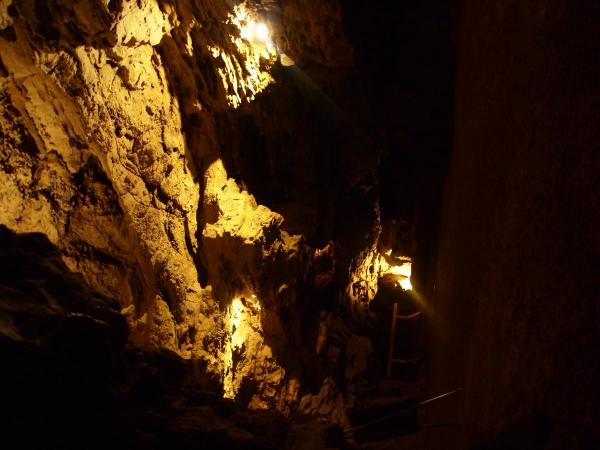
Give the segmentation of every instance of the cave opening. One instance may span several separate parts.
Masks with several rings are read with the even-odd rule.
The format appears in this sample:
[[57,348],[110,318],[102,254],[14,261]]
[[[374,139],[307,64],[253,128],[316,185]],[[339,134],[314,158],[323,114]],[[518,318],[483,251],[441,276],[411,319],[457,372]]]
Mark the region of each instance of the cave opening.
[[0,378],[2,448],[45,449],[437,449],[600,449],[598,403],[594,395],[599,373],[597,279],[600,266],[598,156],[600,6],[592,0],[563,4],[548,0],[445,0],[357,2],[342,0],[142,0],[132,1],[0,0],[0,353],[3,363]]

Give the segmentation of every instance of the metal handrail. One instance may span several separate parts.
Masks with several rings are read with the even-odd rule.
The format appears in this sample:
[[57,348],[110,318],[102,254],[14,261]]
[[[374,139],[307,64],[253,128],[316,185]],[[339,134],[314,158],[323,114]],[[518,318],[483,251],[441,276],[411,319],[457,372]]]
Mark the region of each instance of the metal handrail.
[[370,422],[355,427],[349,428],[344,431],[351,432],[369,427],[369,426],[383,422],[389,419],[406,413],[418,408],[419,406],[423,406],[437,401],[450,396],[464,391],[464,388],[461,387],[453,390],[422,401],[415,405],[389,415],[380,418]]

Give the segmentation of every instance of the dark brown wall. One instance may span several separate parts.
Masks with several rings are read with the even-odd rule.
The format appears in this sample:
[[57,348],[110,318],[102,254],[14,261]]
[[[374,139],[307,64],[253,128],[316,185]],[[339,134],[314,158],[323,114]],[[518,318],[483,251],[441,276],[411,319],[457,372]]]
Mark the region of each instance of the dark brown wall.
[[[428,384],[432,393],[464,384],[463,448],[595,448],[594,435],[600,422],[597,388],[600,380],[600,299],[598,294],[600,271],[600,1],[466,0],[460,14],[457,37],[457,73],[454,153],[445,197],[436,292],[432,301],[435,313],[432,319],[434,357]],[[438,408],[436,420],[456,414],[453,407]],[[436,433],[444,439],[457,438],[462,428]]]

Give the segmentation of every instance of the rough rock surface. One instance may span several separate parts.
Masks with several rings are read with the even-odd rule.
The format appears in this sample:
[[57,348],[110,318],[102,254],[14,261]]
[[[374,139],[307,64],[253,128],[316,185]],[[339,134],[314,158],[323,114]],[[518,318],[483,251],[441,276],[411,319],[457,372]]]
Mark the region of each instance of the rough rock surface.
[[[251,102],[273,82],[274,52],[240,38],[240,27],[250,19],[245,5],[204,0],[174,1],[141,0],[121,2],[48,0],[1,1],[0,10],[0,223],[17,232],[41,232],[57,247],[67,268],[82,275],[92,289],[118,300],[129,325],[131,342],[140,347],[163,348],[200,362],[222,383],[225,396],[240,398],[254,408],[276,408],[289,414],[299,409],[344,422],[344,398],[332,373],[345,364],[345,348],[350,344],[353,361],[369,353],[369,345],[359,346],[352,320],[361,316],[374,293],[372,261],[378,234],[377,212],[367,179],[377,157],[371,157],[353,187],[358,191],[341,202],[367,205],[358,240],[347,246],[342,234],[333,288],[325,292],[313,286],[312,250],[301,235],[285,232],[281,215],[258,203],[245,187],[228,176],[222,152],[225,133],[236,135],[239,142],[246,140],[243,130],[226,127],[237,108],[258,115]],[[306,1],[282,2],[279,28],[286,31],[291,57],[329,68],[348,66],[352,53],[341,32],[338,6],[310,4],[311,14],[302,13]],[[318,302],[324,296],[347,313],[347,323]],[[360,364],[349,372],[356,378]]]
[[282,416],[271,412],[240,412],[231,401],[223,400],[219,394],[210,390],[214,385],[197,362],[186,360],[167,350],[126,349],[127,327],[116,301],[87,288],[80,275],[72,273],[63,262],[60,254],[44,235],[35,233],[17,235],[0,225],[0,348],[4,364],[0,380],[2,403],[0,411],[7,448],[128,448],[151,449],[218,448],[261,449],[284,448],[290,428]]

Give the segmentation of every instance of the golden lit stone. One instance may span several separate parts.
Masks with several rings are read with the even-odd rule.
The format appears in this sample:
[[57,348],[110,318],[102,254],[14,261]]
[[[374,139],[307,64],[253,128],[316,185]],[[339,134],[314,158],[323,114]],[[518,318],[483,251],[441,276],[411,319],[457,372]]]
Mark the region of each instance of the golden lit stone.
[[[399,277],[395,284],[405,290],[412,290],[412,285],[410,280],[411,274],[411,269],[412,263],[410,258],[401,256],[396,258],[392,256],[391,250],[389,250],[383,254],[386,256],[380,256],[380,276],[393,275]],[[392,263],[389,262],[391,259]]]
[[271,42],[269,29],[265,23],[256,21],[249,9],[242,3],[233,7],[233,13],[229,15],[229,22],[238,28],[241,37],[229,36],[236,49],[239,56],[227,53],[224,49],[216,46],[210,46],[209,50],[215,59],[221,59],[223,64],[217,70],[227,96],[228,105],[236,109],[245,101],[252,101],[258,93],[262,91],[274,81],[269,71],[276,60],[276,52]]

